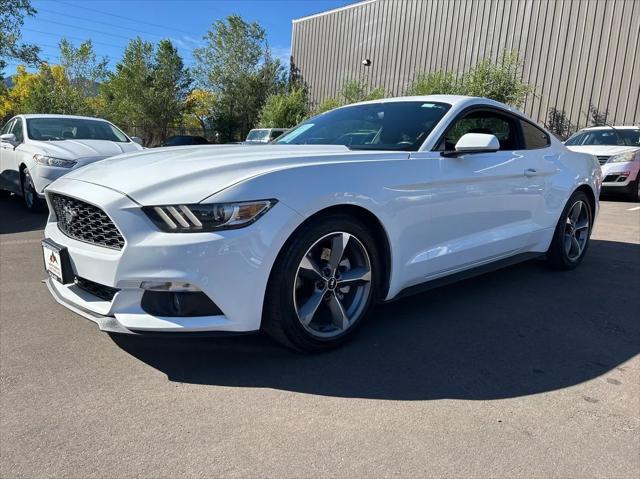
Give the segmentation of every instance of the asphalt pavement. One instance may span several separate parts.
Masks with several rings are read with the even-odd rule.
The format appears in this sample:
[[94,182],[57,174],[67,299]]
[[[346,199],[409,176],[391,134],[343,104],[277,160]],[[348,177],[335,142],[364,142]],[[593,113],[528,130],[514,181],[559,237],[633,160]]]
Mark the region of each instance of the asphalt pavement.
[[315,356],[296,355],[259,336],[212,339],[170,340],[111,336],[55,303],[44,286],[40,242],[45,216],[25,213],[17,198],[0,199],[0,477],[150,477],[526,477],[640,477],[640,209],[637,203],[604,201],[584,264],[573,272],[553,272],[535,260],[379,307],[353,343],[333,352]]

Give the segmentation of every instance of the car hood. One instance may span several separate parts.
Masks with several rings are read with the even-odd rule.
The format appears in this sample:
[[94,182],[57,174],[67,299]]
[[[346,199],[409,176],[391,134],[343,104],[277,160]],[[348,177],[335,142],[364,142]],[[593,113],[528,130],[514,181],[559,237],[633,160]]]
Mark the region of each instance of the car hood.
[[404,152],[352,151],[343,146],[309,145],[266,145],[261,148],[239,145],[207,145],[172,147],[158,149],[123,155],[95,163],[67,174],[65,178],[83,181],[103,186],[121,192],[143,205],[158,205],[174,203],[196,203],[234,184],[256,176],[279,170],[316,164],[337,163],[349,161],[373,161],[385,159],[408,158],[409,154]]
[[598,156],[612,156],[626,151],[638,149],[637,148],[628,146],[610,145],[593,145],[575,146],[571,146],[567,145],[567,148],[573,151],[581,153],[585,153]]
[[133,141],[127,143],[123,143],[104,140],[82,140],[68,139],[70,140],[50,141],[31,141],[30,144],[37,147],[46,155],[63,159],[74,160],[86,158],[104,158],[113,156],[132,151],[138,151],[143,148]]

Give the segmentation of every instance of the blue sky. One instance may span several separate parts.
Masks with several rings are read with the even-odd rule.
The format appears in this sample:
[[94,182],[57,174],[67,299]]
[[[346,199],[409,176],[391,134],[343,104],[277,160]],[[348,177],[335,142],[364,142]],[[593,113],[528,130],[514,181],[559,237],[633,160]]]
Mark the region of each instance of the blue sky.
[[[353,3],[355,0],[32,0],[32,4],[39,11],[35,17],[26,19],[22,33],[25,41],[39,45],[42,49],[43,57],[53,64],[57,61],[58,50],[57,45],[61,38],[65,37],[75,44],[90,38],[94,43],[94,49],[99,55],[110,57],[112,67],[120,57],[128,40],[138,35],[147,40],[155,42],[163,38],[170,38],[178,48],[186,64],[193,65],[192,49],[202,44],[202,38],[214,21],[235,13],[239,14],[246,20],[259,22],[267,31],[269,43],[275,56],[288,60],[291,40],[291,20],[297,18]],[[5,71],[6,76],[14,74],[17,65],[9,64]]]

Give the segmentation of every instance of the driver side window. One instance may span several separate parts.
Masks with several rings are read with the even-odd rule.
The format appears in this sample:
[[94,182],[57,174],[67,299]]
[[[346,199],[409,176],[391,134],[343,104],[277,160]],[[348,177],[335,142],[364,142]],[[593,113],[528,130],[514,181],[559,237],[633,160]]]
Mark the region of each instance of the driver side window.
[[464,134],[471,133],[476,133],[491,134],[497,137],[500,143],[500,150],[514,150],[518,149],[517,128],[515,121],[511,118],[498,112],[490,111],[474,111],[457,120],[447,131],[438,147],[439,151],[449,151],[454,150],[457,142]]

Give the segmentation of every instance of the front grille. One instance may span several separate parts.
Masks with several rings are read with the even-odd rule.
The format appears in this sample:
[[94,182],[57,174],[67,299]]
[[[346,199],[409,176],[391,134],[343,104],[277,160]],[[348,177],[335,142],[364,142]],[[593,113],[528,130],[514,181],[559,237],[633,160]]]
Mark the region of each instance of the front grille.
[[58,194],[52,193],[50,199],[56,215],[59,229],[66,235],[77,240],[119,250],[124,246],[124,239],[116,226],[102,209],[77,199]]
[[106,301],[112,301],[114,296],[120,290],[115,288],[114,288],[91,281],[80,277],[76,277],[75,284],[81,289],[93,295]]
[[607,156],[597,156],[598,162],[599,160],[600,165],[604,165],[609,159],[611,157]]

